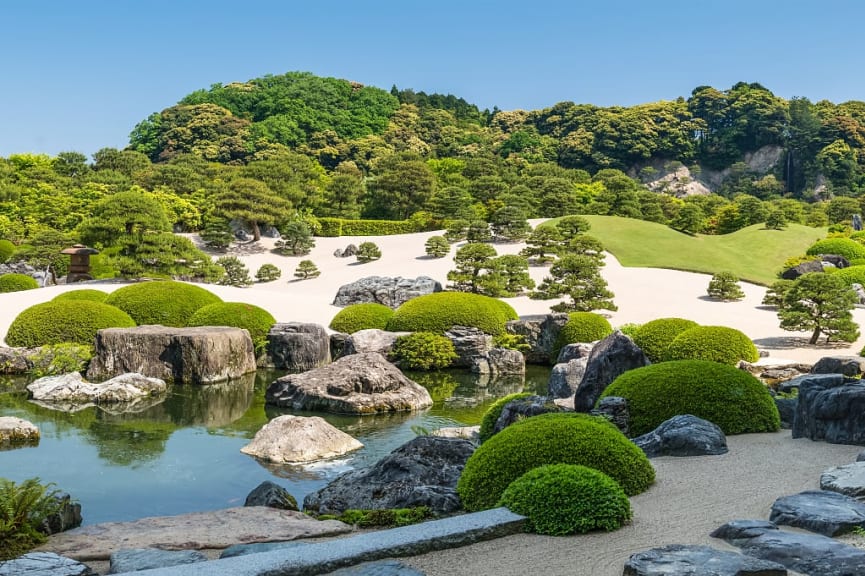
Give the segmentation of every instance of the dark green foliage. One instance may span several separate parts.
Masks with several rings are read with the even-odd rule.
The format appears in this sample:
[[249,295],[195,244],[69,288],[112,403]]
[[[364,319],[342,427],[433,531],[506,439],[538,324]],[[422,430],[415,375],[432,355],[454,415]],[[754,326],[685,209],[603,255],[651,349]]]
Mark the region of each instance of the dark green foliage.
[[555,226],[547,224],[540,225],[533,230],[526,240],[526,247],[519,253],[528,258],[535,264],[542,265],[552,262],[561,249],[562,239],[561,231]]
[[187,326],[226,326],[246,329],[249,333],[258,354],[263,352],[267,343],[267,334],[276,321],[274,317],[267,311],[257,306],[249,304],[236,302],[218,302],[200,307],[189,319]]
[[488,334],[497,335],[505,332],[506,321],[517,319],[517,314],[510,305],[493,298],[476,294],[453,292],[439,292],[414,298],[401,305],[388,322],[387,329],[391,331],[425,331],[441,334],[455,326],[476,327]]
[[246,287],[253,283],[252,279],[250,278],[249,271],[243,262],[237,256],[224,256],[217,259],[215,263],[223,269],[225,273],[219,280],[217,284],[239,287]]
[[0,275],[0,293],[14,292],[39,288],[38,282],[32,277],[28,275],[15,273],[8,273],[6,274]]
[[425,242],[425,251],[426,255],[435,258],[442,258],[448,255],[450,250],[450,245],[444,236],[432,236]]
[[807,249],[807,255],[833,254],[840,255],[849,260],[865,258],[865,246],[855,241],[848,238],[836,237],[838,238],[828,238],[820,240]]
[[32,363],[33,367],[28,373],[34,378],[39,378],[44,376],[59,375],[74,372],[84,372],[92,356],[91,346],[72,343],[61,343],[42,346],[32,355],[28,357],[28,361]]
[[280,254],[296,256],[305,255],[316,245],[308,225],[304,222],[300,221],[294,221],[282,226],[281,237],[275,244],[276,249]]
[[550,276],[546,277],[530,297],[537,299],[566,298],[563,302],[551,306],[552,310],[558,312],[583,311],[591,311],[599,309],[616,310],[617,306],[612,301],[614,295],[607,287],[606,281],[600,274],[601,263],[597,258],[583,255],[567,255],[553,263],[550,269]]
[[210,248],[217,250],[226,250],[234,239],[234,237],[231,231],[229,219],[207,212],[204,217],[202,230],[199,233],[201,240]]
[[630,412],[630,433],[636,436],[650,432],[663,422],[676,415],[689,414],[714,422],[727,434],[770,432],[780,429],[780,420],[777,408],[766,386],[748,372],[721,363],[699,360],[682,360],[655,364],[625,372],[604,391],[601,397],[618,396],[627,398]]
[[531,233],[531,227],[526,218],[524,211],[514,206],[506,206],[494,212],[491,216],[492,232],[497,241],[516,242],[523,240]]
[[494,427],[504,408],[510,401],[527,397],[533,394],[526,392],[521,392],[507,395],[497,400],[488,407],[482,418],[479,433],[479,441],[482,443],[494,435]]
[[602,418],[572,413],[547,413],[517,422],[490,438],[479,447],[468,460],[457,484],[457,491],[466,510],[475,511],[491,508],[497,504],[508,485],[531,469],[550,464],[570,464],[587,466],[609,474],[630,496],[645,491],[654,481],[654,469],[644,453],[631,442],[612,424]]
[[302,280],[318,277],[320,272],[312,260],[301,260],[295,270],[294,276]]
[[630,500],[617,482],[602,472],[585,466],[566,464],[551,464],[532,469],[511,483],[503,493],[499,503],[513,512],[526,516],[526,531],[556,536],[585,533],[594,530],[614,531],[631,519]]
[[552,358],[558,357],[559,350],[567,344],[576,343],[587,343],[600,340],[611,334],[613,330],[608,320],[599,314],[588,312],[574,312],[569,315],[568,320],[559,333],[554,344]]
[[138,325],[153,324],[176,327],[185,327],[189,319],[197,310],[206,305],[221,302],[219,297],[199,286],[173,281],[153,281],[138,283],[123,287],[110,294],[105,303],[119,308],[131,316]]
[[257,271],[255,277],[258,282],[270,282],[279,279],[281,275],[280,269],[276,266],[269,263],[264,263]]
[[791,280],[782,279],[776,281],[767,288],[763,300],[761,301],[761,305],[779,307],[782,303],[785,295],[795,281]]
[[411,334],[398,337],[395,341],[392,354],[400,367],[423,370],[440,369],[449,366],[457,357],[452,340],[444,336],[427,332],[415,332]]
[[447,227],[444,235],[445,239],[452,243],[458,242],[466,239],[467,232],[471,223],[467,220],[458,219],[450,222]]
[[116,244],[121,238],[140,236],[146,232],[170,231],[171,225],[167,218],[161,205],[156,198],[138,188],[107,196],[92,205],[90,218],[81,223],[79,230],[81,241],[88,246],[108,246]]
[[648,322],[639,327],[632,336],[634,342],[652,362],[659,362],[666,359],[668,349],[673,340],[681,333],[687,330],[698,326],[698,323],[688,319],[676,318],[660,318]]
[[366,329],[376,329],[385,330],[390,319],[394,315],[394,310],[384,305],[376,303],[360,303],[347,306],[335,315],[329,326],[332,330],[349,334]]
[[499,283],[500,288],[497,294],[492,294],[501,297],[514,297],[533,289],[535,284],[529,273],[529,263],[525,256],[514,254],[505,254],[494,259],[493,264],[495,271],[499,278]]
[[770,211],[765,223],[766,228],[772,230],[781,230],[787,227],[787,218],[782,210],[776,209],[771,211]]
[[113,306],[103,303],[84,300],[62,300],[47,302],[35,305],[22,311],[11,324],[6,335],[6,342],[9,346],[20,347],[32,347],[69,342],[92,346],[98,330],[105,328],[120,327],[132,327],[137,324],[127,313]]
[[122,276],[128,278],[157,277],[188,280],[215,281],[223,274],[222,269],[214,264],[208,255],[199,250],[188,238],[168,232],[148,232],[136,237],[129,236],[119,239],[116,245],[104,251],[102,255],[106,256],[114,268]]
[[367,241],[368,242],[362,242],[358,247],[356,258],[359,263],[367,263],[381,258],[381,250],[375,243]]
[[[384,527],[389,528],[414,524],[429,519],[433,516],[432,511],[426,506],[398,509],[373,509],[369,510],[349,509],[333,519],[362,528]],[[326,519],[320,515],[318,519]]]
[[484,243],[492,241],[492,234],[490,226],[486,221],[478,220],[470,223],[466,231],[466,240],[470,243]]
[[0,263],[4,263],[8,261],[10,257],[14,254],[16,249],[14,244],[10,241],[5,239],[0,239]]
[[781,328],[787,330],[811,330],[812,334],[809,343],[816,344],[821,334],[826,334],[827,341],[836,340],[852,342],[859,337],[858,325],[852,320],[852,311],[857,301],[857,295],[848,283],[836,274],[810,273],[797,278],[786,292],[778,310]]
[[491,245],[483,243],[467,243],[456,251],[454,258],[456,269],[447,272],[447,278],[452,284],[448,287],[457,291],[498,296],[502,290],[503,284],[496,263],[497,252]]
[[731,272],[720,272],[713,275],[707,288],[707,292],[710,297],[720,300],[727,301],[739,300],[745,297],[744,293],[738,283],[739,279]]
[[745,334],[738,330],[723,326],[696,326],[679,333],[670,344],[667,350],[667,360],[706,360],[725,364],[734,365],[740,361],[755,362],[759,359],[759,354],[754,344]]
[[53,298],[54,301],[63,300],[86,300],[98,302],[103,302],[108,298],[108,293],[94,289],[78,289],[62,293]]
[[44,520],[60,510],[61,503],[56,497],[60,491],[54,489],[52,484],[43,485],[38,478],[31,478],[23,481],[19,484],[4,478],[0,478],[0,562],[13,559],[28,552],[47,539],[41,531],[41,526]]
[[562,217],[555,222],[555,226],[559,232],[562,238],[562,242],[566,244],[576,237],[590,230],[591,226],[589,222],[581,216],[572,215]]

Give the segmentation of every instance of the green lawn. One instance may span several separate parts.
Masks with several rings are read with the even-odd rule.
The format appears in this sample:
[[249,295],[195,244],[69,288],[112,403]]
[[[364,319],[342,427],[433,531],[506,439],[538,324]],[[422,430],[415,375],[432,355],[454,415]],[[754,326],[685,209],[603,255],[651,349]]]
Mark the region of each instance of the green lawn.
[[810,245],[827,235],[827,228],[812,228],[791,223],[785,230],[768,230],[761,224],[751,226],[731,234],[714,236],[710,235],[689,236],[657,223],[619,217],[583,215],[592,225],[588,234],[598,238],[609,252],[613,254],[623,266],[664,268],[713,274],[722,271],[731,271],[742,280],[767,286],[775,281],[784,261],[790,257],[804,254]]

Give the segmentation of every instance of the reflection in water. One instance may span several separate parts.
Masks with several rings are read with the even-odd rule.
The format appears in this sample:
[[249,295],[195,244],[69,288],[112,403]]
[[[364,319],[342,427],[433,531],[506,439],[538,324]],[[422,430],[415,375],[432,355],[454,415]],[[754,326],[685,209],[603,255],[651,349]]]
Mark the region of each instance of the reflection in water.
[[146,396],[127,402],[116,402],[108,404],[96,404],[92,402],[80,403],[67,402],[61,401],[53,402],[31,399],[30,402],[34,404],[50,410],[72,413],[95,407],[102,411],[112,415],[116,415],[130,413],[138,413],[148,409],[165,401],[167,394],[162,394],[157,396]]

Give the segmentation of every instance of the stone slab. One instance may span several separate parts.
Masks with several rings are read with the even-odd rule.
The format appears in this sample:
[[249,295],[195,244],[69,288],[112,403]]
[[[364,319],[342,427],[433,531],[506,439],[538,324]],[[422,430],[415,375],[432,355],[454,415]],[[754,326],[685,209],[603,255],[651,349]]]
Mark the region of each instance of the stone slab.
[[865,497],[865,462],[858,461],[849,464],[829,469],[822,474],[820,480],[820,489],[827,490],[841,493],[854,498],[861,500]]

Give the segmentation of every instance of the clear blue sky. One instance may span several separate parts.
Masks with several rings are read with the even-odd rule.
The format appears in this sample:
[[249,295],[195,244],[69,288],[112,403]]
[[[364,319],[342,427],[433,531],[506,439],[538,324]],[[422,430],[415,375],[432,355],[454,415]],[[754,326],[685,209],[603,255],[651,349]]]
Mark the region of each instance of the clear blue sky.
[[353,80],[387,89],[392,86],[458,95],[483,108],[538,109],[566,100],[601,105],[627,105],[686,96],[699,84],[726,90],[737,81],[760,82],[781,97],[805,96],[814,101],[865,100],[864,2],[857,0],[711,0],[491,1],[259,0],[7,0],[0,3],[0,72],[0,157],[19,152],[55,153],[73,150],[90,155],[103,146],[124,148],[133,125],[150,114],[172,105],[189,92],[212,85],[298,70]]

